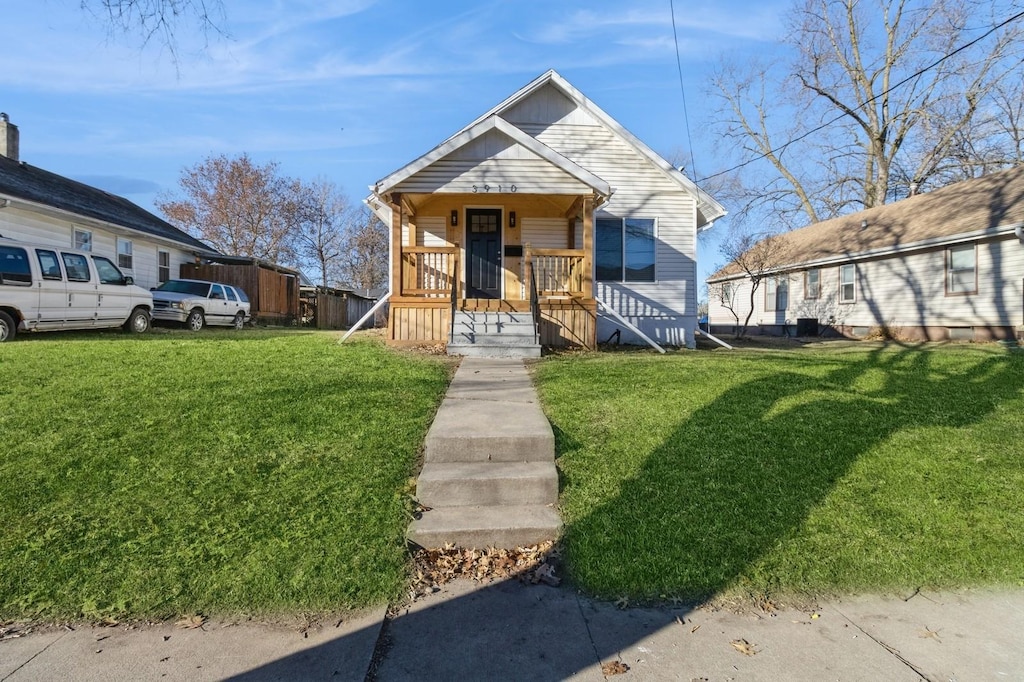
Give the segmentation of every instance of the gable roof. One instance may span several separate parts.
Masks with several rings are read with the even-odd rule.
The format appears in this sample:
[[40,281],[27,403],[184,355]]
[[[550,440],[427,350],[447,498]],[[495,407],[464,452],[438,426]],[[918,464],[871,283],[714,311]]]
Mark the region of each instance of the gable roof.
[[379,196],[387,193],[404,181],[433,164],[493,130],[499,131],[534,154],[550,163],[592,189],[600,195],[607,197],[611,195],[612,189],[605,181],[498,116],[492,115],[479,120],[461,131],[416,160],[376,183],[373,190]]
[[126,199],[28,164],[0,156],[0,196],[52,208],[176,242],[188,248],[204,252],[217,252],[209,246]]
[[[785,263],[780,263],[779,270],[867,258],[985,237],[1012,233],[1024,223],[1024,164],[1016,167],[945,186],[937,190],[810,225],[777,236],[783,241],[782,249],[788,256]],[[712,282],[742,275],[735,266],[727,265],[707,279]]]
[[550,69],[468,125],[467,129],[492,116],[500,116],[547,85],[552,85],[577,105],[618,135],[662,172],[679,185],[697,197],[699,210],[704,217],[706,225],[726,215],[727,211],[706,192],[702,190],[691,180],[624,127],[554,70]]

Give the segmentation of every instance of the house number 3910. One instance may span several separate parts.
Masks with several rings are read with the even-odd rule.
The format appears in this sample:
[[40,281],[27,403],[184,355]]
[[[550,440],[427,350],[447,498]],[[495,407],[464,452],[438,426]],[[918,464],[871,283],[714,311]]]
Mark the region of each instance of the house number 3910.
[[472,193],[485,193],[495,191],[500,193],[506,191],[512,193],[516,193],[518,188],[515,184],[507,185],[497,185],[493,186],[488,184],[482,185],[472,185]]

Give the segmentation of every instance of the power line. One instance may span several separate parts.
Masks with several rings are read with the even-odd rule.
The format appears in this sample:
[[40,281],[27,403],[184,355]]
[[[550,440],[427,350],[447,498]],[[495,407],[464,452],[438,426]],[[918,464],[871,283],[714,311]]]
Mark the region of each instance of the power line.
[[[1024,12],[1020,12],[992,27],[983,34],[903,79],[882,92],[869,98],[863,104],[856,106],[854,110],[864,109],[867,105],[936,67],[957,54],[973,46],[993,33],[1005,26],[1024,17]],[[740,163],[730,168],[700,179],[701,184],[706,181],[732,172],[784,150],[789,146],[806,138],[820,131],[845,118],[847,114],[840,114],[834,118],[758,156]]]
[[670,0],[670,8],[673,34],[678,74],[683,104],[684,124],[686,132],[693,177],[696,177],[697,173],[692,141],[690,131],[688,113],[686,103],[684,80],[683,72],[681,62],[681,58],[674,9],[674,0]]

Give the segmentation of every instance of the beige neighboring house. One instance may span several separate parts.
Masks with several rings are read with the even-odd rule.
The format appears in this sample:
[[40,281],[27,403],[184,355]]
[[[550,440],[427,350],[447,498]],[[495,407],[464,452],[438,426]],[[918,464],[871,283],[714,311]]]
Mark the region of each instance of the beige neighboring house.
[[149,289],[168,279],[178,278],[181,264],[196,262],[197,257],[217,254],[214,249],[126,199],[28,164],[19,159],[19,132],[5,114],[0,114],[0,233],[3,237],[37,244],[80,249],[109,257],[127,275],[132,276],[138,286]]
[[[759,285],[748,332],[778,335],[818,331],[856,337],[884,334],[908,340],[986,340],[1015,338],[1024,328],[1024,165],[898,201],[782,234],[785,255]],[[727,333],[735,327],[734,310],[742,323],[750,309],[750,279],[737,272],[735,266],[726,266],[709,278],[709,321],[713,332]]]

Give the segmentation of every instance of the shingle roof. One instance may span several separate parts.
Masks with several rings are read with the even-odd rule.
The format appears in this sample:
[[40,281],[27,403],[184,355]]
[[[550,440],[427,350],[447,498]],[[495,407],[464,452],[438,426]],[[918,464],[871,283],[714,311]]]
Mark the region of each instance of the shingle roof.
[[[1011,227],[1024,221],[1024,164],[1012,168],[953,184],[934,191],[844,216],[809,225],[780,235],[784,241],[787,260],[781,267],[845,257],[854,258],[860,254],[890,250],[928,240],[936,240],[979,231]],[[708,279],[713,280],[739,274],[737,268],[726,265]]]
[[165,221],[126,199],[28,164],[0,156],[0,194],[56,208],[85,217],[96,219],[148,234],[172,240],[190,248],[206,252],[216,252],[212,248]]

